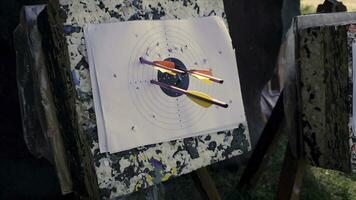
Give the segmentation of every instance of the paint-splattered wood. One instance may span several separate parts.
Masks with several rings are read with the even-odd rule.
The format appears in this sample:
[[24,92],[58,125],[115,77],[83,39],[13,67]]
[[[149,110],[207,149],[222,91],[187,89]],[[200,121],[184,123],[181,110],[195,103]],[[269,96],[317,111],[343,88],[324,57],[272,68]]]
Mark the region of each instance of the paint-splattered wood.
[[301,110],[301,122],[304,145],[304,151],[306,159],[313,165],[321,167],[350,172],[349,124],[351,103],[348,97],[348,82],[349,76],[347,34],[347,27],[343,26],[323,26],[321,27],[309,28],[298,31],[299,55],[298,64]]
[[237,129],[224,131],[194,138],[189,138],[145,146],[114,154],[99,153],[98,140],[88,66],[86,59],[86,53],[83,29],[87,23],[102,23],[144,19],[148,20],[186,18],[212,15],[225,16],[222,0],[181,0],[177,1],[159,0],[135,0],[131,1],[123,0],[104,1],[94,0],[87,1],[65,0],[50,0],[48,7],[48,16],[49,22],[47,44],[49,52],[48,57],[49,69],[61,121],[68,152],[71,156],[71,167],[76,190],[81,194],[95,198],[102,198],[106,199],[126,195],[138,191],[176,176],[188,173],[199,168],[225,159],[244,154],[250,150],[250,139],[248,135],[247,123],[243,123]]

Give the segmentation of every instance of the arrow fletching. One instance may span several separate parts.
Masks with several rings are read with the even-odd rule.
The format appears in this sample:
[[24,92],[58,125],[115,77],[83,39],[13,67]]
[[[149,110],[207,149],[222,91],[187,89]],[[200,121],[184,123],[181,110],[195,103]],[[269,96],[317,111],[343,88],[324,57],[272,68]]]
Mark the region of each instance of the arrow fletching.
[[163,73],[167,73],[174,76],[177,74],[173,72],[172,71],[157,67],[155,67],[153,68]]
[[[165,66],[171,69],[175,69],[174,63],[172,62],[166,61],[153,61],[154,64]],[[174,76],[177,74],[175,73],[170,70],[165,69],[158,67],[156,67],[154,68],[162,72],[163,73],[167,73]],[[173,66],[172,64],[173,63]]]
[[153,63],[161,65],[163,65],[169,68],[174,69],[176,68],[175,63],[170,61],[153,61]]
[[190,70],[191,72],[196,73],[196,72],[210,76],[213,76],[212,69],[194,69]]
[[[222,84],[224,81],[222,79],[214,77],[212,74],[212,71],[208,69],[202,69],[200,70],[194,69],[190,70],[187,70],[187,72],[191,74],[193,76],[205,82],[209,83],[214,82]],[[211,82],[207,82],[207,80],[209,81]]]
[[199,79],[208,84],[212,84],[212,82],[209,78],[196,74],[197,72],[201,74],[204,74],[209,76],[213,76],[212,71],[211,69],[194,69],[189,71],[193,72],[191,73],[192,75],[193,76],[198,79]]
[[[204,100],[200,100],[203,99],[213,99],[210,96],[204,93],[197,91],[196,91],[191,90],[187,92],[193,95],[187,95],[189,99],[190,99],[194,102],[203,107],[207,108],[211,106],[213,104]],[[196,98],[196,96],[200,97],[201,98]]]

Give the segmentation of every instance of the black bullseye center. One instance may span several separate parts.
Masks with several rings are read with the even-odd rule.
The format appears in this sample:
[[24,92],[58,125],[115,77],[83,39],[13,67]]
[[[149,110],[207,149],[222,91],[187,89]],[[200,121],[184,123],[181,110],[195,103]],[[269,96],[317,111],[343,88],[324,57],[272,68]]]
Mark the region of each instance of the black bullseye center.
[[[159,82],[161,82],[178,87],[182,89],[187,90],[189,86],[189,76],[187,73],[183,74],[179,74],[173,75],[167,73],[163,73],[160,71],[158,71],[157,78]],[[173,62],[181,69],[186,69],[186,67],[183,62],[176,58],[166,58],[165,61],[169,61]],[[182,95],[182,94],[175,92],[169,89],[166,89],[161,87],[161,90],[167,95],[171,97],[178,97]]]

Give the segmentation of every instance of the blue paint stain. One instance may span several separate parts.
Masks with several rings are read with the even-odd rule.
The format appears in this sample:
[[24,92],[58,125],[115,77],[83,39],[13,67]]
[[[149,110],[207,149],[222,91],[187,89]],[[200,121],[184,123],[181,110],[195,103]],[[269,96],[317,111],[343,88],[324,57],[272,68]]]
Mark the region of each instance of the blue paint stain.
[[64,25],[64,26],[63,30],[66,35],[68,35],[74,32],[79,33],[81,31],[81,27],[69,25]]
[[79,86],[80,85],[80,81],[77,76],[75,70],[73,70],[71,71],[72,75],[73,81],[76,86]]
[[157,169],[162,169],[163,168],[163,164],[159,161],[153,158],[152,157],[149,161],[154,168]]

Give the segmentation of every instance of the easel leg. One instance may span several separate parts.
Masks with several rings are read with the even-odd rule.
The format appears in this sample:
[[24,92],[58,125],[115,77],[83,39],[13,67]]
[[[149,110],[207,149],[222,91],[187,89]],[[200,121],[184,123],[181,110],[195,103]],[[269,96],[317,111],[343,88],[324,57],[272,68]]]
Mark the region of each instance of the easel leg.
[[266,155],[273,145],[275,143],[278,141],[278,135],[281,124],[284,118],[283,92],[281,92],[280,96],[264,129],[260,137],[259,141],[258,141],[246,168],[240,180],[238,187],[239,188],[246,186],[250,186],[257,182],[260,173],[264,166],[263,162],[265,159]]
[[281,173],[280,174],[279,183],[278,187],[277,200],[298,200],[300,195],[300,192],[304,174],[306,164],[305,160],[295,158],[292,154],[289,144],[288,145],[286,149],[284,161]]
[[192,172],[193,179],[195,183],[203,198],[203,199],[212,200],[221,200],[220,196],[214,182],[210,176],[207,170],[208,169],[204,167]]

